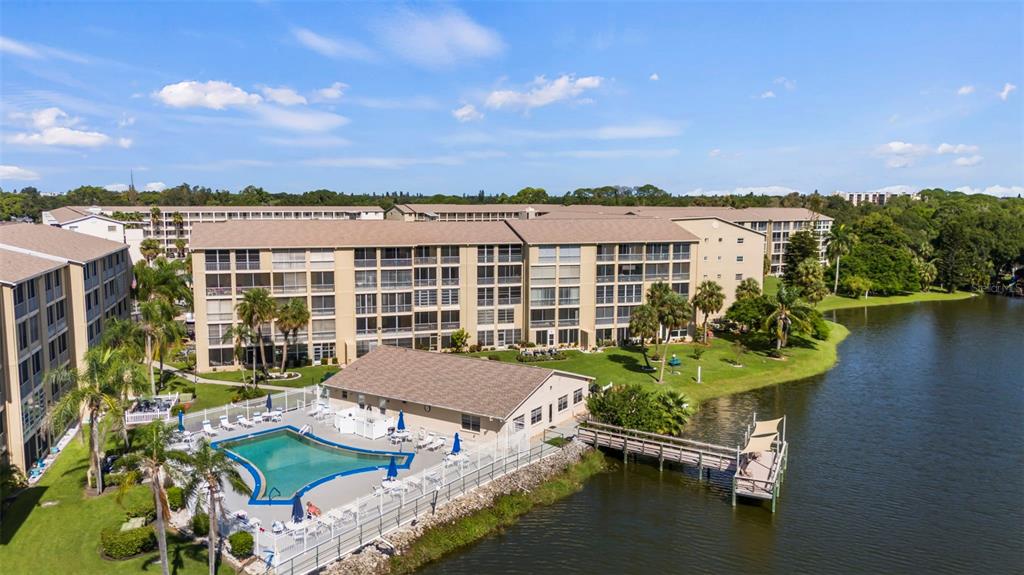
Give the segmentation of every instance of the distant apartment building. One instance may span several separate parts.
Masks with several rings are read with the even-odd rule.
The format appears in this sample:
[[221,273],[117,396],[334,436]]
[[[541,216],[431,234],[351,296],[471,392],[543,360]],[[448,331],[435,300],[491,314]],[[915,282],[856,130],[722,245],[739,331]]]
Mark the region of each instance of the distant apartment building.
[[860,192],[847,192],[837,191],[833,195],[841,197],[855,206],[867,203],[875,204],[880,206],[885,205],[890,202],[893,198],[900,196],[907,196],[914,200],[919,199],[919,194],[915,192],[899,191],[882,191]]
[[140,248],[144,235],[140,227],[113,218],[102,213],[101,208],[93,206],[88,208],[63,207],[41,213],[42,224],[56,227],[126,244],[129,246],[129,254],[133,262],[143,259]]
[[69,388],[44,385],[44,373],[67,365],[78,370],[86,350],[100,342],[105,323],[114,318],[126,318],[130,309],[131,261],[126,244],[45,225],[25,224],[0,224],[0,373],[0,456],[24,471],[47,452],[51,444],[62,431],[49,429],[44,423],[47,413]]
[[125,223],[124,242],[128,243],[134,260],[141,258],[140,245],[146,239],[155,239],[164,255],[170,259],[183,258],[188,252],[193,225],[200,223],[231,221],[272,220],[349,220],[358,219],[379,220],[384,219],[384,210],[376,206],[157,206],[155,212],[153,206],[80,206],[61,208],[42,214],[43,223],[64,227],[110,239],[101,225],[84,225],[75,219],[75,215],[89,214],[106,218],[110,227],[109,219]]
[[[310,322],[289,339],[288,354],[293,360],[322,362],[334,357],[347,364],[380,345],[431,350],[450,348],[452,332],[462,328],[470,335],[469,343],[502,348],[521,341],[588,348],[606,340],[622,341],[629,338],[629,318],[653,283],[664,282],[681,295],[691,297],[702,277],[721,283],[731,301],[737,283],[748,276],[761,280],[764,243],[760,233],[714,218],[669,219],[620,216],[604,217],[464,222],[450,225],[433,222],[378,221],[308,222],[271,221],[252,226],[240,221],[197,225],[192,244],[198,369],[236,368],[235,350],[227,334],[237,320],[235,308],[247,290],[264,287],[280,304],[300,297],[311,312]],[[265,327],[267,357],[280,357],[285,335],[274,325]],[[247,364],[258,350],[248,349]]]

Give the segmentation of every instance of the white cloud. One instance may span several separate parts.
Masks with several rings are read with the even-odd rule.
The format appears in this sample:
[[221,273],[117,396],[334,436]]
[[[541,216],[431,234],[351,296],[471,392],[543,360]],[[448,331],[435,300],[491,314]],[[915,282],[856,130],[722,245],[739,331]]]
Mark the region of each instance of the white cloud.
[[419,110],[432,110],[440,107],[437,101],[431,97],[423,96],[415,96],[407,98],[389,98],[367,97],[352,97],[346,100],[350,104],[373,109],[391,110],[396,109]]
[[483,120],[484,115],[476,109],[475,105],[467,104],[451,112],[454,118],[461,123]]
[[877,193],[904,194],[902,195],[917,193],[919,190],[908,185],[889,185],[877,189],[869,190],[865,193]]
[[184,81],[164,86],[160,91],[153,94],[154,97],[169,106],[178,108],[195,107],[201,107],[218,110],[222,110],[231,106],[244,106],[256,104],[263,100],[258,94],[251,94],[227,82],[221,81],[209,81],[205,82],[189,81]]
[[652,81],[656,81],[660,80],[660,77],[658,73],[653,73],[649,76],[649,80]]
[[340,82],[335,82],[330,86],[325,88],[319,89],[314,92],[314,98],[321,100],[336,100],[341,98],[344,94],[345,90],[349,87],[347,84]]
[[963,96],[973,94],[975,91],[975,87],[972,85],[965,85],[960,87],[957,91],[957,95]]
[[327,132],[348,123],[347,117],[330,112],[306,109],[299,110],[295,109],[286,109],[273,106],[261,105],[253,108],[254,113],[268,123],[274,126],[294,131],[309,132]]
[[896,169],[908,167],[912,164],[912,160],[908,158],[903,156],[896,156],[886,160],[886,165],[887,167]]
[[603,78],[599,76],[586,76],[578,78],[572,75],[563,75],[550,81],[543,76],[536,77],[526,91],[504,90],[494,90],[486,97],[486,106],[493,109],[511,108],[528,110],[575,98],[585,91],[598,88],[603,83]]
[[371,60],[375,57],[371,50],[359,42],[347,39],[326,37],[302,27],[296,27],[291,30],[294,38],[305,47],[327,57],[337,59]]
[[986,194],[999,197],[1011,197],[1024,196],[1024,186],[1009,186],[996,185],[983,188],[978,188],[967,186],[958,187],[954,191],[970,194]]
[[134,125],[136,118],[132,116],[127,115],[126,113],[123,113],[117,123],[118,127],[123,128],[128,127]]
[[429,68],[449,67],[462,62],[492,57],[500,54],[504,49],[504,43],[498,33],[475,22],[459,9],[449,7],[432,14],[417,13],[409,9],[400,9],[392,16],[378,23],[376,27],[381,39],[396,55],[417,65]]
[[1011,83],[1005,83],[1003,89],[999,94],[1000,100],[1006,101],[1011,93],[1017,89],[1017,86]]
[[973,155],[971,156],[959,157],[954,160],[954,165],[962,167],[967,167],[974,166],[980,164],[983,160],[983,156],[979,155]]
[[27,169],[12,165],[0,165],[0,180],[34,180],[39,178],[39,174],[37,172]]
[[931,150],[928,146],[921,144],[916,144],[900,141],[892,141],[875,148],[875,155],[884,158],[888,167],[893,168],[904,168],[912,165],[914,158],[928,154]]
[[36,131],[16,133],[7,137],[6,141],[11,144],[30,145],[81,147],[97,147],[110,143],[111,139],[108,135],[95,131],[74,129],[73,126],[79,124],[79,119],[71,117],[59,108],[52,107],[34,111],[28,114],[12,114],[12,119],[25,121]]
[[280,104],[285,106],[289,106],[308,103],[306,98],[302,96],[292,89],[287,87],[283,87],[275,88],[267,86],[263,86],[261,90],[266,100]]
[[44,57],[37,50],[27,45],[6,37],[0,36],[0,53],[8,54],[36,59]]
[[144,185],[144,191],[148,191],[157,192],[164,190],[168,186],[163,182],[158,181],[156,182],[149,182]]
[[978,145],[957,144],[955,145],[947,143],[941,143],[936,149],[936,154],[971,154],[976,153],[979,149]]
[[133,139],[129,138],[122,137],[117,139],[117,145],[122,148],[126,149],[130,148],[133,144]]
[[108,191],[120,193],[125,192],[129,190],[129,184],[117,183],[115,184],[109,184],[103,187]]
[[722,150],[718,148],[716,148],[709,151],[707,155],[711,158],[714,158],[720,156],[722,152]]
[[774,84],[783,86],[787,91],[792,91],[796,89],[796,82],[785,77],[780,76],[780,77],[775,78],[773,82]]
[[774,92],[775,91],[769,90],[760,94],[759,98],[762,99],[766,99],[775,98],[776,96]]

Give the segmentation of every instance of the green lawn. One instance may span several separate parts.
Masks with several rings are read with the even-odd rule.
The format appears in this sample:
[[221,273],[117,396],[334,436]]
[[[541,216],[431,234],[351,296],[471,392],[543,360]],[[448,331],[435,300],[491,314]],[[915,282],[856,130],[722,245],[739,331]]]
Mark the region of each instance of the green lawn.
[[[194,388],[196,394],[190,404],[189,411],[195,411],[224,405],[232,402],[234,394],[242,386],[232,386],[203,383],[195,384],[182,377],[174,377],[170,383],[168,391],[172,392],[176,391],[185,392]],[[269,389],[264,394],[272,393]]]
[[[815,307],[822,312],[838,309],[893,305],[929,301],[944,301],[965,299],[974,296],[972,292],[961,292],[947,293],[943,291],[937,291],[933,289],[927,292],[918,292],[907,294],[891,296],[873,296],[856,298],[839,295],[829,295]],[[777,292],[780,281],[779,277],[767,276],[764,282],[764,292],[770,296]]]
[[[736,336],[725,335],[715,338],[709,348],[699,344],[669,344],[669,358],[674,352],[683,363],[676,369],[666,366],[664,383],[657,384],[658,372],[646,372],[642,353],[631,349],[609,348],[600,353],[567,352],[568,358],[564,360],[533,363],[529,364],[594,376],[598,385],[636,383],[658,389],[674,389],[683,393],[694,402],[803,378],[822,373],[832,367],[837,359],[837,345],[850,333],[844,326],[829,322],[831,329],[830,339],[822,342],[793,337],[784,353],[786,360],[770,359],[762,350],[767,344],[765,336],[755,334],[746,338],[747,351],[739,351],[732,343]],[[516,351],[483,352],[473,355],[486,356],[496,355],[503,361],[515,361]],[[705,350],[699,361],[691,357],[696,349]],[[696,378],[698,364],[701,368],[703,382],[698,385]],[[726,359],[739,361],[743,367],[733,367]]]
[[[283,381],[271,381],[266,383],[276,386],[300,388],[320,383],[325,373],[334,373],[339,371],[339,367],[335,365],[322,365],[316,366],[288,368],[287,371],[300,373],[303,376],[298,379]],[[200,377],[222,381],[241,382],[243,374],[239,369],[235,371],[226,371],[199,373]],[[252,372],[246,369],[245,376],[247,380],[252,377]]]
[[[0,533],[0,571],[7,574],[37,573],[41,574],[72,573],[94,574],[161,573],[156,551],[142,557],[124,561],[109,561],[101,558],[98,552],[100,533],[103,529],[121,525],[126,513],[111,493],[96,497],[84,493],[86,449],[76,437],[69,445],[37,485],[22,493],[4,513]],[[208,572],[205,545],[195,545],[170,537],[168,542],[173,574],[200,574]],[[148,488],[139,486],[123,500],[126,507],[131,501],[151,497]],[[218,573],[234,573],[233,569],[222,564]]]

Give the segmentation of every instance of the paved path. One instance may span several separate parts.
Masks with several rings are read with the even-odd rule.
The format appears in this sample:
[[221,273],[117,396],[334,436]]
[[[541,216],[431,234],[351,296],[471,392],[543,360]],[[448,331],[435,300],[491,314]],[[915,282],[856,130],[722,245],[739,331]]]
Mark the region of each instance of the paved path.
[[[230,386],[236,386],[241,385],[241,382],[236,382],[205,378],[179,369],[169,365],[165,364],[164,369],[166,371],[171,372],[188,381],[208,384]],[[259,388],[277,391],[292,391],[302,388],[270,385],[270,384],[261,383]]]

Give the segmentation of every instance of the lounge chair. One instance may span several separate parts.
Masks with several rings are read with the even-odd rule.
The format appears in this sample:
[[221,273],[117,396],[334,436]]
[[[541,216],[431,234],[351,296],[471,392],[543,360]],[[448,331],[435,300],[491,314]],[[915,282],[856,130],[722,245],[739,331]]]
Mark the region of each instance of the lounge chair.
[[426,448],[430,451],[436,451],[443,448],[446,442],[446,437],[439,437]]
[[212,427],[209,420],[202,421],[202,426],[203,432],[212,437],[218,435],[217,430]]
[[321,411],[322,407],[318,404],[313,407],[313,409],[307,412],[307,415],[311,417],[317,418],[319,415]]
[[436,440],[436,435],[431,432],[424,437],[420,438],[416,445],[417,448],[426,448]]
[[267,412],[266,417],[271,421],[276,422],[280,422],[283,416],[283,412],[279,409]]
[[254,424],[264,423],[264,416],[263,412],[255,412],[254,411],[252,420]]
[[243,415],[238,415],[236,418],[236,423],[241,426],[247,428],[251,428],[254,424],[250,421]]
[[226,431],[232,431],[236,429],[235,425],[231,424],[229,420],[228,416],[224,415],[219,417],[220,424],[220,428]]

